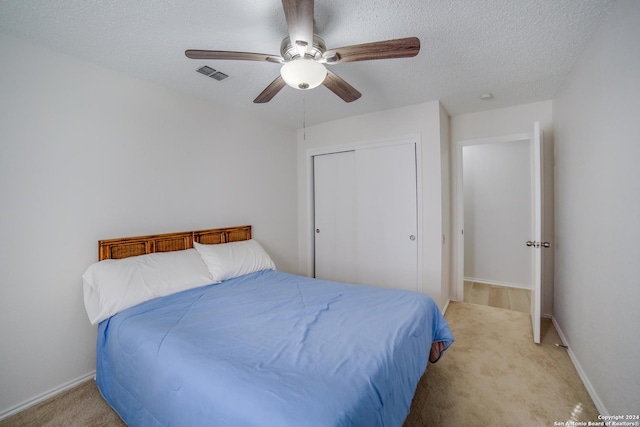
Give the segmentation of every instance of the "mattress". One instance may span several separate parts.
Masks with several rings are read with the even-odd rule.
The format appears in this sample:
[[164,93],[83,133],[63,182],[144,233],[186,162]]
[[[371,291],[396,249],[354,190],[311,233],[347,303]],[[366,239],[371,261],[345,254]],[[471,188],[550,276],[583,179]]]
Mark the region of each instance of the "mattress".
[[406,417],[418,382],[426,368],[432,342],[442,342],[445,349],[453,342],[453,337],[436,304],[422,293],[325,281],[270,270],[266,270],[148,301],[123,311],[100,323],[98,329],[96,382],[103,396],[128,425],[137,426],[400,426]]

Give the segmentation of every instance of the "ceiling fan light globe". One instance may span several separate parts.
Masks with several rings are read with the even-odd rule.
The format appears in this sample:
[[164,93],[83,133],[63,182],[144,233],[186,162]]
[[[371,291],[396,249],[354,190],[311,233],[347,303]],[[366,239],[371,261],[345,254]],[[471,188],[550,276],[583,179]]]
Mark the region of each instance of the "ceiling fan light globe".
[[303,58],[299,58],[284,64],[281,69],[281,75],[287,85],[296,89],[305,90],[312,89],[322,84],[326,77],[327,71],[323,64],[310,59]]

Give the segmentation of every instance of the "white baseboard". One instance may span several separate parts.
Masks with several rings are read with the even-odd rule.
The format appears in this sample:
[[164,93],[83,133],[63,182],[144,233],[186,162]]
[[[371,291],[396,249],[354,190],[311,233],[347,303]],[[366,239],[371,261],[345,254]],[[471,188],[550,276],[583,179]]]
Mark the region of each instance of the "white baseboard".
[[56,395],[72,388],[90,379],[95,377],[95,371],[92,372],[68,382],[16,405],[0,412],[0,420],[7,418],[50,398]]
[[552,322],[563,344],[567,346],[567,352],[587,391],[594,403],[599,413],[606,416],[610,415],[609,411],[607,411],[602,401],[589,380],[586,373],[580,364],[575,354],[569,344],[561,328],[554,317],[552,317]]
[[531,289],[531,286],[525,284],[509,282],[492,280],[480,278],[467,277],[465,276],[463,281],[468,281],[488,284],[491,285],[517,288],[529,290]]
[[451,299],[448,299],[445,304],[442,310],[442,312],[443,316],[446,312],[448,308],[449,304],[451,301]]

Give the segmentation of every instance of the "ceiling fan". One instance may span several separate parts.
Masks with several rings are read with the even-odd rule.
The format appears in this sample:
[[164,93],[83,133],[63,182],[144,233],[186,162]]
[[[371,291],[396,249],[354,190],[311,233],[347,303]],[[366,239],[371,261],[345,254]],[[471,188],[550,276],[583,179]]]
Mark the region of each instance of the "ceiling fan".
[[352,102],[361,97],[361,93],[334,73],[326,69],[325,65],[330,65],[350,62],[409,57],[416,56],[421,48],[419,38],[413,37],[367,43],[327,50],[324,41],[314,33],[314,0],[282,0],[289,36],[284,38],[281,44],[280,55],[230,51],[198,50],[187,49],[184,54],[191,59],[207,59],[264,61],[282,64],[281,73],[254,101],[254,103],[267,103],[286,85],[302,90],[312,89],[322,84],[346,102]]

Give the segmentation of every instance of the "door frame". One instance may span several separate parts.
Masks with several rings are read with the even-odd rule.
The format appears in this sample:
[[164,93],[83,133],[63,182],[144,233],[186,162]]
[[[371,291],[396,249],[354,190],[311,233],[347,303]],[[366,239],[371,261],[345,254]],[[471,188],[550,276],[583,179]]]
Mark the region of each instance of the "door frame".
[[452,176],[453,180],[452,187],[454,194],[453,200],[454,220],[453,231],[454,235],[455,249],[453,252],[453,278],[455,297],[457,301],[464,301],[464,237],[463,233],[464,225],[464,194],[463,171],[463,147],[468,146],[486,145],[496,143],[518,142],[527,141],[531,147],[532,133],[523,133],[496,137],[492,137],[457,141],[454,144],[454,159],[452,166]]
[[306,185],[307,189],[307,220],[308,227],[305,231],[307,235],[307,251],[306,276],[314,277],[315,240],[314,227],[315,220],[314,197],[314,176],[313,157],[317,155],[331,154],[365,148],[373,148],[411,143],[415,144],[416,166],[416,186],[417,218],[417,238],[419,243],[417,247],[417,263],[418,291],[425,292],[422,281],[423,271],[423,246],[422,242],[423,232],[422,220],[423,216],[422,203],[422,149],[420,134],[412,134],[396,138],[362,141],[338,145],[332,145],[307,149],[305,156],[307,167]]

